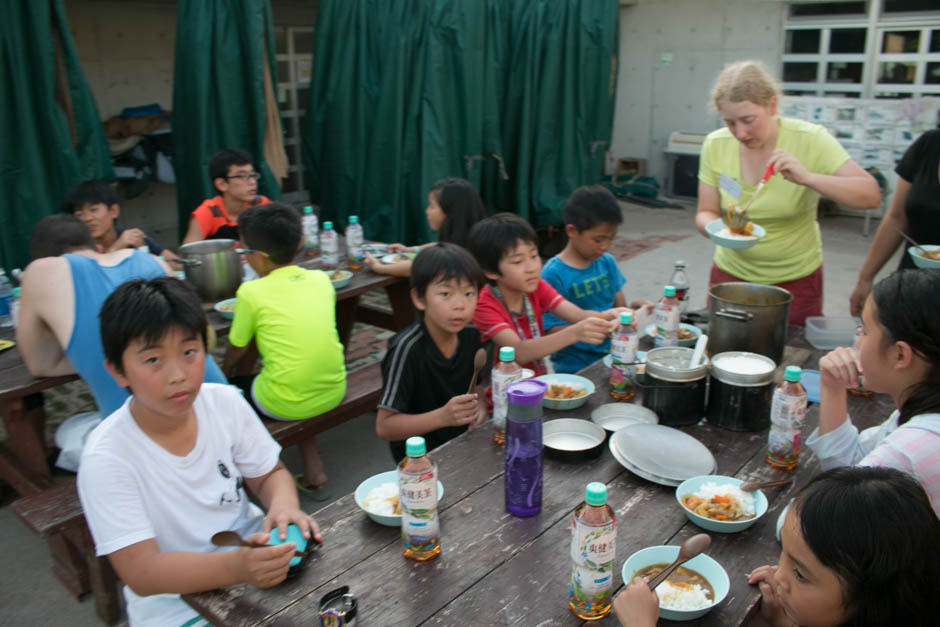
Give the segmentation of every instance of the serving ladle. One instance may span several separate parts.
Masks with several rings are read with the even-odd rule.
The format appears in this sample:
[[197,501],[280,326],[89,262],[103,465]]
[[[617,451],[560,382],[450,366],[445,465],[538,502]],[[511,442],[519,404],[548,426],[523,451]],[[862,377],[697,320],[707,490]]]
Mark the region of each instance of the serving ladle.
[[[236,531],[221,531],[216,533],[210,538],[213,545],[221,547],[229,547],[233,546],[238,547],[259,548],[267,545],[252,544],[243,539]],[[308,551],[294,551],[294,557],[307,557]]]
[[697,534],[684,541],[680,547],[676,560],[654,577],[649,583],[650,590],[654,590],[661,583],[679,566],[685,562],[695,557],[708,549],[712,540],[708,534]]
[[475,353],[474,360],[474,370],[468,390],[467,394],[472,393],[476,384],[477,378],[480,371],[484,366],[486,362],[486,353],[485,349],[481,348]]
[[785,479],[783,480],[778,480],[762,482],[754,481],[745,481],[739,485],[739,489],[745,492],[749,492],[765,488],[787,485],[791,483],[793,479]]

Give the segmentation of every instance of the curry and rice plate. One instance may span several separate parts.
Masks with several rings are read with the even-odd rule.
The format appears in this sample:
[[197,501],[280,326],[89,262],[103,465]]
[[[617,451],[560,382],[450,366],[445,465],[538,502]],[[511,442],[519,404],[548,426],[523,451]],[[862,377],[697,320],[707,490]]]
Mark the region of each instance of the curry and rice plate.
[[752,493],[742,491],[738,486],[730,484],[719,484],[710,481],[704,484],[694,493],[682,497],[682,502],[685,507],[697,515],[720,521],[733,521],[750,519],[756,515],[756,506],[754,497]]
[[367,510],[373,513],[386,516],[390,516],[401,515],[401,507],[399,501],[399,489],[397,484],[393,482],[388,482],[382,484],[371,490],[363,500],[363,507]]
[[[657,587],[655,592],[659,599],[659,606],[664,609],[679,611],[690,611],[708,608],[714,602],[715,596],[714,590],[705,577],[696,571],[680,565]],[[657,563],[645,567],[637,571],[634,575],[652,579],[669,565],[665,563]]]

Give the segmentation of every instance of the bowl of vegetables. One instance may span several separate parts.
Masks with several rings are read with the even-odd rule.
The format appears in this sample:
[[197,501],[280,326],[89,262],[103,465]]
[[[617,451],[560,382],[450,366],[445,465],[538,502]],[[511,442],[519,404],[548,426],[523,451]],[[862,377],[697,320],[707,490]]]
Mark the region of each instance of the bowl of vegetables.
[[733,477],[718,475],[703,475],[688,479],[676,487],[676,499],[689,520],[701,528],[718,533],[732,533],[742,531],[753,525],[768,510],[768,501],[762,491],[744,492],[739,487],[744,481]]
[[353,276],[353,273],[347,270],[337,270],[328,272],[328,275],[334,288],[339,289],[349,284]]
[[940,268],[940,245],[921,245],[920,248],[913,246],[908,247],[908,252],[915,266],[919,268]]
[[590,395],[596,390],[593,382],[587,378],[571,374],[547,374],[534,378],[545,383],[548,387],[546,394],[542,401],[542,407],[560,410],[569,410],[582,406]]
[[213,309],[220,314],[223,318],[231,320],[234,316],[234,311],[236,300],[236,298],[230,298],[217,302],[213,307]]

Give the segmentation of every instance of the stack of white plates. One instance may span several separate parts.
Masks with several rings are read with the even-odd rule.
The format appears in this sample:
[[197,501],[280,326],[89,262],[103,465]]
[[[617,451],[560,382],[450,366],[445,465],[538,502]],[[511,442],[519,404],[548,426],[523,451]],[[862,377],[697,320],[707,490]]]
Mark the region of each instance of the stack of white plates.
[[610,438],[609,447],[616,460],[627,469],[639,476],[652,482],[669,486],[677,486],[683,481],[696,476],[714,474],[717,469],[716,460],[709,450],[695,438],[674,428],[656,424],[634,424],[617,430]]

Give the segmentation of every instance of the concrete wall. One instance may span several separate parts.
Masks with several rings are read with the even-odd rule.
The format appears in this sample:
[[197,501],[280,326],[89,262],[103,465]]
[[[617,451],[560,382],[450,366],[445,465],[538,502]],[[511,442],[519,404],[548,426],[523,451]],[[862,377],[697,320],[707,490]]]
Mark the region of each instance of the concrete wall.
[[720,119],[710,108],[709,95],[711,85],[725,63],[740,59],[755,58],[763,60],[773,72],[779,73],[786,7],[784,0],[638,0],[636,5],[621,7],[619,66],[613,135],[611,149],[613,157],[640,157],[648,160],[648,173],[663,182],[665,171],[664,151],[671,131],[709,132],[720,126]]

